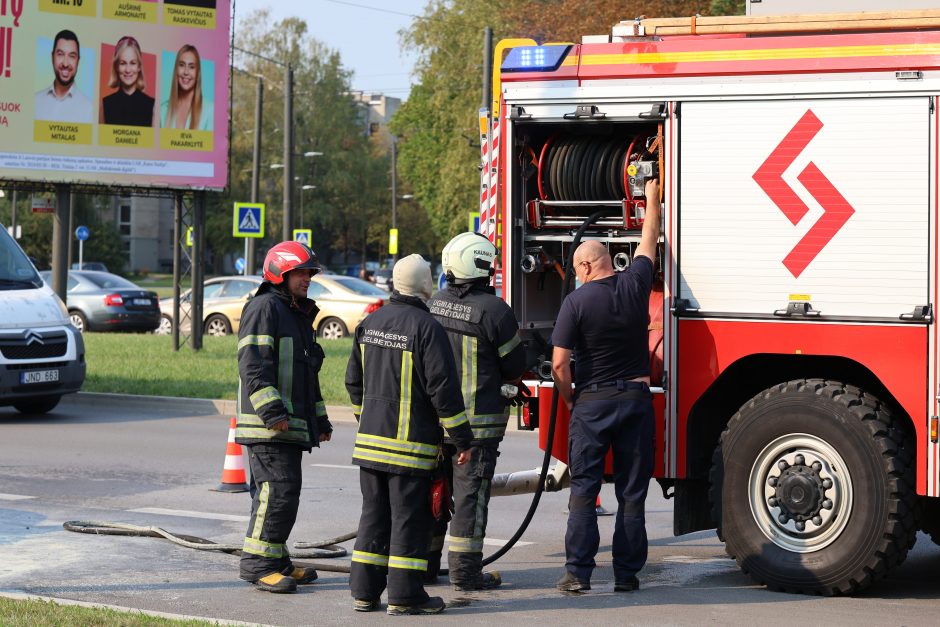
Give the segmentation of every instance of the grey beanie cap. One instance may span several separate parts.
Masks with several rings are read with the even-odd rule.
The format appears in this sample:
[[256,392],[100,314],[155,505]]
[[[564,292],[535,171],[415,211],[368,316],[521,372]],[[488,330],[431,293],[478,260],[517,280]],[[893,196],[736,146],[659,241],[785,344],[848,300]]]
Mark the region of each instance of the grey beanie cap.
[[433,290],[430,265],[420,254],[412,254],[397,261],[393,269],[393,278],[394,289],[403,295],[414,296],[427,300],[431,297]]

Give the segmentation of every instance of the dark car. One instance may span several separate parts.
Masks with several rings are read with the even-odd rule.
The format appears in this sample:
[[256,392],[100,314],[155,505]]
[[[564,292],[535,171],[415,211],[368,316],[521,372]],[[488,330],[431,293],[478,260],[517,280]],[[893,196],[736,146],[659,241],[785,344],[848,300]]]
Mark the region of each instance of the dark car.
[[[68,271],[67,295],[67,307],[72,324],[80,331],[152,331],[160,325],[159,299],[155,292],[145,290],[120,276],[104,272],[84,271]],[[40,273],[45,282],[51,283],[51,272]]]

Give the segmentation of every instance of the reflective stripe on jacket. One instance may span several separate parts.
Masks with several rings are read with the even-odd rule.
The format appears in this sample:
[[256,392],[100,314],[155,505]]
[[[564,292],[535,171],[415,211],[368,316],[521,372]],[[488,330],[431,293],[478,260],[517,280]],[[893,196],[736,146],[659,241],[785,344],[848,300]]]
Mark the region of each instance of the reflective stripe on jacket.
[[525,371],[525,351],[518,332],[518,322],[507,303],[495,295],[491,288],[479,282],[450,286],[436,293],[428,303],[429,311],[445,328],[457,364],[465,407],[473,432],[475,445],[500,441],[504,437],[509,415],[509,401],[501,395],[500,388],[504,382],[517,380]]
[[[239,330],[238,353],[239,384],[235,441],[240,444],[273,443],[294,444],[308,450],[319,444],[319,435],[332,430],[320,390],[318,376],[324,357],[323,348],[316,343],[312,324],[318,310],[313,300],[303,299],[294,305],[288,294],[265,281],[244,308]],[[287,418],[288,431],[275,431],[269,428]]]
[[461,399],[456,368],[444,329],[437,323],[420,300],[394,292],[388,304],[368,316],[357,328],[346,375],[346,387],[359,422],[353,455],[353,464],[386,472],[417,475],[428,474],[436,467],[444,427],[460,450],[469,448],[472,436]]

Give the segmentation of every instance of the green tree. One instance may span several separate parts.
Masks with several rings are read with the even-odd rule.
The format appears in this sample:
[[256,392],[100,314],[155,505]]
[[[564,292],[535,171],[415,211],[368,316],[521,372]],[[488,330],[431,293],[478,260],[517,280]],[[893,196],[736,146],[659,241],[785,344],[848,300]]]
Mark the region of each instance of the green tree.
[[715,16],[732,15],[744,15],[746,12],[745,0],[712,0],[708,14]]
[[[416,66],[417,84],[413,86],[409,97],[393,118],[390,128],[399,138],[398,174],[410,185],[416,199],[426,213],[435,237],[441,241],[466,227],[468,213],[479,208],[479,129],[477,112],[481,102],[482,31],[485,26],[493,27],[496,39],[511,35],[510,22],[504,19],[504,5],[513,5],[516,0],[500,2],[493,0],[432,0],[423,18],[415,21],[412,29],[403,35],[405,44],[418,52],[419,58]],[[404,233],[403,247],[414,246],[408,233]]]
[[[267,10],[248,15],[239,31],[235,46],[265,57],[292,64],[294,71],[294,144],[296,153],[321,152],[323,156],[294,158],[294,227],[301,223],[300,189],[303,184],[317,187],[304,193],[303,225],[313,229],[313,247],[325,262],[337,256],[345,261],[352,253],[377,256],[382,242],[380,232],[370,227],[388,205],[388,157],[385,151],[376,152],[367,135],[362,109],[350,93],[350,72],[342,66],[339,54],[308,36],[306,22],[294,17],[272,23]],[[230,197],[221,197],[208,218],[212,250],[237,253],[243,243],[230,237],[231,201],[250,199],[251,168],[256,81],[255,74],[265,78],[262,142],[260,201],[266,203],[266,237],[259,247],[260,252],[281,239],[283,211],[283,169],[271,170],[270,165],[283,163],[284,68],[248,54],[236,54],[237,65],[244,71],[233,75],[233,115]]]

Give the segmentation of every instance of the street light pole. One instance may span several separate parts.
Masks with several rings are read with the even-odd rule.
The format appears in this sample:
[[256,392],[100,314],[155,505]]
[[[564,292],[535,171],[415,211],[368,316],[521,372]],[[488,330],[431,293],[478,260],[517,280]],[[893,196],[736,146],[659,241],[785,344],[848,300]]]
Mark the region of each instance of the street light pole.
[[293,73],[292,63],[288,62],[285,69],[284,141],[284,190],[282,240],[287,241],[292,240],[292,233],[293,209],[292,196],[294,172],[293,163]]
[[[396,229],[396,238],[397,236],[397,149],[397,139],[393,135],[391,146],[391,161],[392,179],[391,183],[392,199],[391,210],[392,208],[392,229]],[[398,259],[398,245],[392,255],[393,265]]]
[[[262,76],[257,75],[255,110],[254,143],[253,147],[252,166],[251,203],[258,203],[260,194],[260,175],[262,119],[263,103],[264,81]],[[256,245],[255,238],[246,238],[246,270],[248,274],[254,274],[256,266]]]

